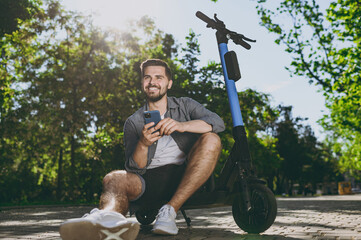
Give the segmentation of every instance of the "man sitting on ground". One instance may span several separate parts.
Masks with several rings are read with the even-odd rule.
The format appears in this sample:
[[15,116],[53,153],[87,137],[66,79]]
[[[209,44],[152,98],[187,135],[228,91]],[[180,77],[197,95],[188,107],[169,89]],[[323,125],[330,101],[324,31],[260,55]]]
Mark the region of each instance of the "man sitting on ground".
[[[167,96],[167,92],[172,86],[173,82],[170,69],[167,63],[158,59],[149,59],[141,64],[142,89],[146,96],[147,103],[126,120],[124,127],[124,139],[126,159],[125,170],[112,171],[103,178],[103,191],[100,201],[100,210],[96,209],[92,210],[90,214],[82,218],[68,220],[60,226],[60,234],[64,240],[75,239],[74,236],[84,236],[89,233],[94,238],[81,238],[85,239],[105,239],[107,233],[115,234],[123,239],[133,239],[137,236],[140,224],[128,222],[124,216],[132,206],[152,206],[162,202],[166,203],[160,209],[152,231],[156,234],[164,234],[175,235],[179,232],[175,222],[176,213],[198,188],[204,184],[212,173],[219,157],[221,149],[221,142],[217,133],[223,131],[225,127],[222,119],[216,114],[208,110],[204,106],[192,99],[187,97],[177,98]],[[145,124],[144,111],[158,110],[163,119],[156,125],[152,123]]]

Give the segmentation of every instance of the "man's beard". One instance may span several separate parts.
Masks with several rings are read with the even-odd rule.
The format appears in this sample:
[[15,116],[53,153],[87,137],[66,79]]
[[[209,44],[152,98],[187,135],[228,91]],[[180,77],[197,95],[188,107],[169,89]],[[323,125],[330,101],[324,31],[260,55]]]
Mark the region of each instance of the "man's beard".
[[[157,102],[163,98],[167,93],[167,90],[166,90],[162,93],[160,88],[158,88],[159,90],[159,95],[150,95],[149,93],[145,92],[147,100],[150,102]],[[148,89],[152,87],[157,87],[152,85],[147,87]]]
[[147,100],[150,102],[157,102],[163,98],[167,93],[167,91],[166,91],[162,93],[160,91],[159,95],[148,95],[150,94],[146,93]]
[[162,99],[166,94],[166,92],[162,93],[164,94],[160,94],[156,96],[151,96],[147,95],[147,100],[150,102],[156,102]]

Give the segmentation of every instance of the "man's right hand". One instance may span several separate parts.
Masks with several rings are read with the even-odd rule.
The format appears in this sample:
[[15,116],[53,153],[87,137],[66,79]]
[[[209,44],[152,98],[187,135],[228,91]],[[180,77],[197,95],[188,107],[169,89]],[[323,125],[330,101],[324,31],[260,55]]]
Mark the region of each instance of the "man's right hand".
[[154,124],[154,122],[151,122],[145,125],[144,126],[142,130],[142,135],[140,139],[140,142],[144,145],[148,147],[161,138],[160,131],[156,131],[154,127],[152,127]]

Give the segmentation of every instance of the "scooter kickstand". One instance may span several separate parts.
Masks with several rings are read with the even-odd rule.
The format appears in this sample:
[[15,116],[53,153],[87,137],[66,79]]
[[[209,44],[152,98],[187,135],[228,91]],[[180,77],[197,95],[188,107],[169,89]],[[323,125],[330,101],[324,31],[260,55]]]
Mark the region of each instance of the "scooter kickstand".
[[181,209],[181,212],[186,222],[188,227],[192,226],[191,225],[190,222],[191,224],[191,219],[188,217],[187,216],[185,212],[185,210]]

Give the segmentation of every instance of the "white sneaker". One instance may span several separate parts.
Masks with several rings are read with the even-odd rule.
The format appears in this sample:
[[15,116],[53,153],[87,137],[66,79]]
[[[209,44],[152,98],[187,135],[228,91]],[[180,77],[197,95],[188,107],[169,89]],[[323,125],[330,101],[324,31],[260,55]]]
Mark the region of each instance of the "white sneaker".
[[61,224],[59,232],[62,239],[65,240],[80,240],[84,239],[91,240],[101,240],[105,239],[120,240],[133,240],[137,237],[139,230],[139,223],[127,221],[127,219],[121,214],[116,212],[110,211],[106,211],[95,208],[89,214],[85,214],[82,218],[78,218],[70,219]]
[[162,207],[159,211],[156,221],[153,227],[153,233],[165,235],[175,235],[178,233],[178,229],[176,225],[175,220],[177,214],[172,206],[167,204]]

